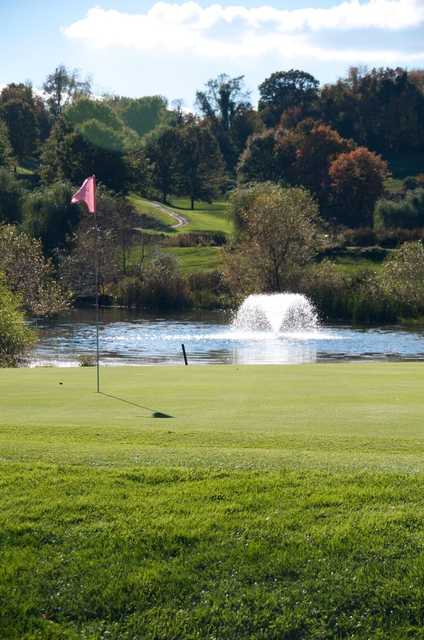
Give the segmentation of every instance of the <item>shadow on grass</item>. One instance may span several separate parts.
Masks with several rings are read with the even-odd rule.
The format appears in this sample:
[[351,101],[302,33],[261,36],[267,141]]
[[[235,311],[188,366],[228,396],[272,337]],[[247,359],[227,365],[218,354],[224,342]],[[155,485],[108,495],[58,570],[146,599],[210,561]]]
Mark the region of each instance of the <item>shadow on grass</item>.
[[99,392],[99,394],[112,399],[117,400],[124,403],[146,410],[152,413],[152,417],[157,418],[173,418],[174,416],[161,412],[132,401],[110,394],[102,392]]

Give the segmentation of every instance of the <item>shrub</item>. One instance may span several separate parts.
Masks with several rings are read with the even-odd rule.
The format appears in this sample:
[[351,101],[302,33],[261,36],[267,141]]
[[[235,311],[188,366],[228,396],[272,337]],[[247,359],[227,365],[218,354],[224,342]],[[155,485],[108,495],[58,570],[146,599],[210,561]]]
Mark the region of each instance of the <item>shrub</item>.
[[191,274],[188,280],[192,296],[194,306],[204,308],[215,309],[213,308],[230,306],[229,289],[222,272],[218,271],[209,271],[207,272],[200,272]]
[[399,201],[384,199],[379,200],[375,208],[374,217],[374,225],[376,229],[387,228],[401,228],[412,229],[424,226],[424,189],[420,188],[407,192],[404,198]]
[[25,325],[23,314],[19,311],[19,300],[6,286],[4,276],[0,276],[0,367],[14,367],[23,362],[26,354],[28,350],[34,341],[35,337],[34,333]]
[[5,275],[8,285],[13,293],[17,293],[20,297],[25,310],[35,315],[42,316],[54,315],[63,311],[68,307],[68,299],[60,285],[54,280],[52,265],[43,255],[40,242],[24,233],[18,231],[14,225],[0,225],[0,269]]
[[145,268],[140,276],[126,278],[120,282],[115,291],[116,297],[118,302],[130,308],[146,308],[163,311],[172,310],[180,310],[191,306],[192,302],[190,289],[186,280],[179,274],[175,258],[169,255],[158,253]]
[[387,297],[393,300],[397,306],[400,314],[412,316],[418,315],[424,312],[424,245],[422,241],[405,243],[386,260],[379,278],[380,287]]
[[315,304],[322,318],[337,320],[348,320],[354,323],[393,322],[397,317],[397,309],[381,286],[380,282],[376,274],[365,270],[358,271],[352,275],[345,274],[334,263],[325,260],[319,264],[311,266],[305,273],[300,285],[301,291],[309,296]]
[[177,234],[177,235],[168,237],[164,243],[168,246],[188,247],[199,246],[221,246],[225,245],[227,241],[227,237],[225,233],[220,231],[216,231],[214,232],[190,232]]
[[18,180],[15,177],[7,168],[0,168],[0,223],[19,223],[22,219],[22,208],[23,192]]
[[342,235],[343,241],[346,246],[350,246],[367,247],[376,244],[376,235],[373,229],[369,227],[361,227],[356,229],[346,229]]

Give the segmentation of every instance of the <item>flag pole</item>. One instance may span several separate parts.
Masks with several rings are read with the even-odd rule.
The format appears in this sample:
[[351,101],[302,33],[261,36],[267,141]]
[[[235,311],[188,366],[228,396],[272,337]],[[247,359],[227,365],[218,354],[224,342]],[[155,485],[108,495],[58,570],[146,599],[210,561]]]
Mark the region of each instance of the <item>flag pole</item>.
[[97,393],[100,393],[100,380],[99,357],[99,284],[99,260],[98,247],[99,243],[98,238],[98,230],[97,209],[95,189],[96,187],[95,177],[93,174],[94,192],[94,197],[95,209],[94,213],[95,217],[95,286],[96,294],[95,292],[96,315],[96,361]]
[[94,174],[90,177],[86,178],[81,186],[76,193],[74,193],[71,199],[71,204],[85,203],[89,213],[94,214],[95,220],[95,295],[96,317],[96,358],[97,380],[97,393],[100,392],[99,350],[99,249],[98,226],[96,199],[96,179]]

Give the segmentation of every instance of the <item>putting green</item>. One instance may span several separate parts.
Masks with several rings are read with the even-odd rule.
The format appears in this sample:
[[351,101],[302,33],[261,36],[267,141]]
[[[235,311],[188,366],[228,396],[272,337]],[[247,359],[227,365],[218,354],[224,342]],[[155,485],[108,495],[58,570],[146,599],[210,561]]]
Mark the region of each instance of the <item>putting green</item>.
[[[107,368],[101,371],[102,394],[95,394],[95,369],[40,369],[0,370],[0,638],[10,640],[342,640],[399,640],[423,638],[424,530],[424,364],[366,364],[287,366],[216,366]],[[153,418],[156,411],[173,417]]]
[[[3,401],[0,419],[0,445],[3,459],[54,461],[60,463],[86,463],[98,465],[148,465],[255,468],[277,468],[282,465],[314,465],[381,466],[396,469],[414,470],[423,468],[424,438],[424,366],[416,363],[370,364],[328,364],[293,366],[247,366],[129,367],[104,368],[101,372],[101,394],[95,394],[95,370],[88,368],[62,369],[53,368],[0,370],[0,393]],[[152,417],[155,411],[172,417],[168,419]]]

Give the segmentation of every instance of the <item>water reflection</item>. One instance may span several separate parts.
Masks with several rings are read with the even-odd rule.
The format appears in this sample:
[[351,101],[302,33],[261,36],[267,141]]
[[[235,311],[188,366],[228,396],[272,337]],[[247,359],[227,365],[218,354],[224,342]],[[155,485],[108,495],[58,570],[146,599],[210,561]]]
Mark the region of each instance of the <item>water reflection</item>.
[[[222,313],[182,315],[170,318],[141,316],[121,310],[109,310],[102,313],[100,330],[101,362],[106,365],[129,364],[169,364],[182,363],[181,343],[185,344],[190,363],[255,364],[301,363],[325,360],[381,360],[424,359],[424,334],[422,330],[407,331],[398,327],[358,329],[346,326],[274,334],[268,331],[249,331],[232,328],[228,315]],[[75,366],[79,364],[79,355],[95,354],[95,328],[93,311],[75,311],[55,322],[37,323],[40,339],[33,353],[33,364],[53,364],[61,366]]]

